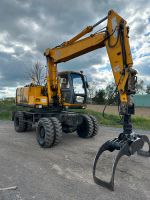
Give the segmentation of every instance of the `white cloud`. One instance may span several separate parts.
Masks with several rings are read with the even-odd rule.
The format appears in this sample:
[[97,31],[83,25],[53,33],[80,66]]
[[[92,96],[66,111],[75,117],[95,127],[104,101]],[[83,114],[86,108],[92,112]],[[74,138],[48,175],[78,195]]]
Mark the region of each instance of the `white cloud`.
[[[21,82],[24,77],[23,70],[27,66],[32,66],[34,62],[38,60],[42,63],[45,63],[45,58],[43,55],[44,48],[52,47],[72,37],[76,34],[83,28],[88,25],[90,25],[106,15],[108,10],[111,8],[115,10],[126,19],[130,28],[130,44],[132,51],[134,66],[139,72],[138,77],[142,78],[146,84],[150,83],[150,35],[150,1],[144,0],[137,1],[135,0],[126,0],[108,1],[102,0],[101,2],[89,0],[83,1],[81,7],[81,0],[74,1],[72,0],[55,0],[38,1],[37,2],[28,0],[25,1],[17,0],[11,1],[2,1],[0,9],[0,75],[1,73],[0,81],[4,86],[8,86],[8,84],[17,86],[17,80]],[[61,64],[63,70],[67,69],[80,70],[80,67],[89,78],[97,81],[97,85],[104,88],[108,83],[114,80],[106,50],[99,50],[92,53],[73,60],[70,62],[71,66],[67,63]],[[105,25],[103,24],[100,28],[101,28]],[[8,13],[12,13],[9,16]]]
[[0,52],[7,53],[14,53],[15,51],[12,47],[8,47],[4,45],[0,44]]
[[14,87],[4,87],[3,90],[0,91],[0,98],[10,97],[14,97],[15,96],[15,92],[16,88]]

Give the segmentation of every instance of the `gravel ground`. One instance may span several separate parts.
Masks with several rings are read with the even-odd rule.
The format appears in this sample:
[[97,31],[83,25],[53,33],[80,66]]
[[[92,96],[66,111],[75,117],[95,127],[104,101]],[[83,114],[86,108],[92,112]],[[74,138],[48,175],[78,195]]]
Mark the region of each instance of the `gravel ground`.
[[[31,199],[40,200],[101,200],[105,199],[118,200],[133,200],[137,199],[142,200],[146,200],[150,199],[150,158],[145,158],[135,155],[129,158],[125,157],[121,159],[116,172],[115,187],[115,192],[112,192],[93,183],[92,174],[92,168],[94,157],[100,145],[107,140],[117,136],[120,131],[120,129],[104,127],[100,127],[99,135],[97,137],[90,139],[81,139],[75,134],[66,134],[61,144],[51,149],[44,149],[40,148],[36,141],[35,131],[23,133],[16,133],[13,127],[13,123],[9,121],[0,121],[0,188],[15,186],[18,186],[17,190],[4,191],[0,191],[0,200],[33,200]],[[106,154],[102,159],[101,163],[101,173],[102,177],[107,178],[108,176],[107,168],[110,167],[110,162],[112,158],[110,154]],[[150,134],[150,133],[142,131],[142,133]]]

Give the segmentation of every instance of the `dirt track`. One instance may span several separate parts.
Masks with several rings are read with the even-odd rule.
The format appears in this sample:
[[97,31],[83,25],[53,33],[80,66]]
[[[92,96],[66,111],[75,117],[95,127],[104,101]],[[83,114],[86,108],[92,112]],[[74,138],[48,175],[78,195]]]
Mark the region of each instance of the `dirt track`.
[[[120,129],[101,127],[97,137],[90,139],[81,139],[75,134],[64,135],[63,141],[57,147],[50,149],[43,149],[38,146],[35,137],[35,131],[24,133],[15,133],[12,122],[8,121],[0,121],[0,188],[12,186],[17,186],[18,190],[6,191],[0,191],[0,200],[33,200],[31,199],[40,200],[104,200],[146,200],[150,199],[150,158],[145,158],[137,156],[136,155],[130,158],[123,157],[120,163],[116,175],[115,192],[111,192],[104,188],[98,186],[93,183],[92,174],[92,167],[95,154],[102,143],[107,140],[117,136],[120,131]],[[107,167],[110,167],[111,155],[107,153],[103,158],[101,164],[102,165],[101,174],[105,179],[108,176]]]
[[[142,108],[138,107],[136,108],[135,109],[135,115],[141,117],[150,118],[150,108]],[[90,105],[90,104],[86,107],[89,109],[99,112],[103,112],[104,106],[105,105]],[[106,110],[105,112],[110,114],[114,114],[118,115],[118,110],[117,106],[107,106]]]

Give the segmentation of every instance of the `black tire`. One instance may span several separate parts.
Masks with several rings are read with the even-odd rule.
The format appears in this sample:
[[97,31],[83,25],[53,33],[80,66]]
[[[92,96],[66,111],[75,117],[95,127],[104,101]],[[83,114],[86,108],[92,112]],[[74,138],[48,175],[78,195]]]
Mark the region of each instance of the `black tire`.
[[91,136],[93,133],[93,123],[91,118],[87,115],[81,115],[83,116],[83,120],[82,124],[80,124],[77,128],[77,133],[79,137],[83,138],[87,138],[91,137]]
[[59,120],[55,117],[52,117],[50,118],[53,124],[55,134],[54,139],[53,145],[56,145],[61,142],[62,138],[62,126]]
[[55,133],[52,121],[48,118],[41,118],[38,122],[37,128],[36,129],[37,137],[37,141],[41,147],[45,148],[49,148],[53,146],[54,141]]
[[90,115],[90,117],[93,123],[93,132],[91,136],[89,137],[93,137],[97,135],[98,134],[99,126],[96,118],[92,115]]
[[24,113],[20,111],[19,111],[15,113],[14,118],[14,127],[17,133],[18,132],[24,132],[26,129],[26,122],[24,120]]

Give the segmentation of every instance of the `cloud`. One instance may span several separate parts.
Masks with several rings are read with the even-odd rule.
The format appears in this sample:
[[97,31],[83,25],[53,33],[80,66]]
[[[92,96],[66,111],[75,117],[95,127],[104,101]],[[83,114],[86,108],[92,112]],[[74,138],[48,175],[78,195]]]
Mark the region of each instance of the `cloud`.
[[[43,0],[45,1],[37,0],[1,0],[0,13],[0,87],[4,88],[12,88],[10,90],[13,96],[16,87],[19,85],[24,85],[28,81],[24,72],[38,60],[45,65],[45,57],[43,56],[44,48],[53,47],[72,37],[88,25],[91,25],[107,15],[108,10],[113,9],[116,11],[127,20],[130,27],[130,41],[135,67],[139,72],[139,76],[143,78],[146,84],[150,81],[148,77],[150,73],[150,61],[149,56],[150,42],[150,2],[146,0],[135,1],[137,0],[125,0],[107,1],[103,0],[99,1],[87,0],[81,2],[80,0]],[[105,87],[108,82],[114,79],[113,78],[105,48],[103,49],[97,50],[81,57],[72,60],[66,63],[62,63],[58,65],[60,71],[63,70],[75,70],[79,71],[82,70],[89,76],[89,80],[93,80],[98,82],[99,87]],[[0,88],[0,96],[3,96],[2,91],[4,91]]]

